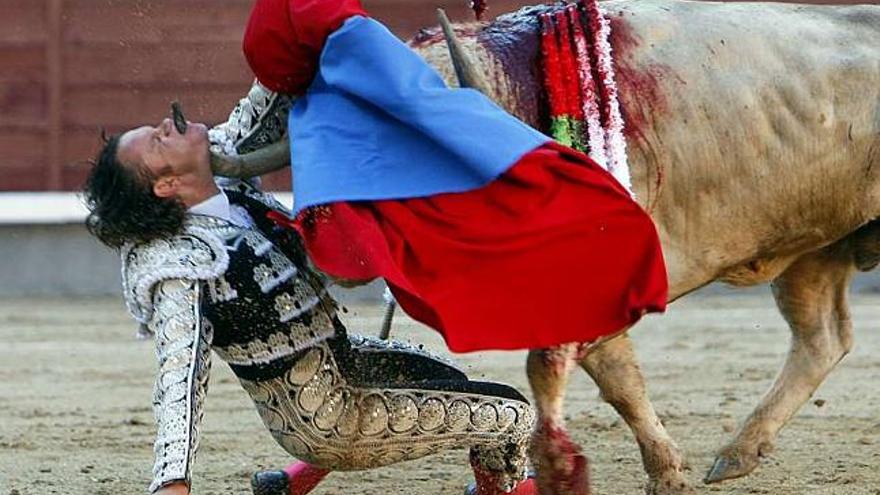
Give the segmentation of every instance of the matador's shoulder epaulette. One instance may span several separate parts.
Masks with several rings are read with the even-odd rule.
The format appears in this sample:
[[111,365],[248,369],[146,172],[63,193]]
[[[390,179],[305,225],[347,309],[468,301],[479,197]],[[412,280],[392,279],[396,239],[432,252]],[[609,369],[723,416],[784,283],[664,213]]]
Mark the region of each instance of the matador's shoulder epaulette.
[[123,293],[126,305],[131,315],[142,324],[148,322],[152,316],[152,295],[155,285],[165,280],[177,278],[195,280],[207,280],[217,277],[225,272],[228,266],[229,258],[224,242],[220,236],[195,222],[188,222],[181,234],[165,239],[158,239],[143,243],[126,245],[121,251]]

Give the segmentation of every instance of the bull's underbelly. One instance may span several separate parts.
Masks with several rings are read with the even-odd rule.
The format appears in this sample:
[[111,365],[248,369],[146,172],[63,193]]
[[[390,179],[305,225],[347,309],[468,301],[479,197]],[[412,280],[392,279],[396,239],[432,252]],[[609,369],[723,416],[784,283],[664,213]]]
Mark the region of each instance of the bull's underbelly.
[[784,256],[767,258],[761,258],[748,261],[723,271],[717,280],[729,284],[740,287],[750,286],[770,282],[782,273],[799,255]]

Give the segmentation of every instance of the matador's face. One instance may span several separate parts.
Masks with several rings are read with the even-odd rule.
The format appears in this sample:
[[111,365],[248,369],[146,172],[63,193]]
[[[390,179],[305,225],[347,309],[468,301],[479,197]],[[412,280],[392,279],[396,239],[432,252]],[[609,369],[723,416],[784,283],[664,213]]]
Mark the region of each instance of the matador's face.
[[166,118],[156,126],[145,126],[130,130],[121,136],[117,156],[122,163],[144,167],[149,174],[158,180],[164,177],[184,177],[190,175],[211,175],[210,160],[208,146],[207,127],[203,124],[189,124],[184,135],[178,132],[170,119]]

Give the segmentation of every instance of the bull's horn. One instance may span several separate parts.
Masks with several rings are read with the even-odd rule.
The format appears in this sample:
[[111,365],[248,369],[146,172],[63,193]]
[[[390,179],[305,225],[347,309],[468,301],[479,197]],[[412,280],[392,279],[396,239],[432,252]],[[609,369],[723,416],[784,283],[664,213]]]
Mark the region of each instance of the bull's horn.
[[439,21],[445,36],[450,54],[460,87],[467,88],[471,88],[479,91],[486,95],[489,95],[489,86],[483,74],[479,71],[469,55],[462,47],[446,14],[444,9],[437,8],[437,12]]
[[215,175],[238,178],[248,178],[261,175],[284,168],[290,163],[289,141],[287,135],[279,141],[244,155],[233,156],[211,153],[211,166]]

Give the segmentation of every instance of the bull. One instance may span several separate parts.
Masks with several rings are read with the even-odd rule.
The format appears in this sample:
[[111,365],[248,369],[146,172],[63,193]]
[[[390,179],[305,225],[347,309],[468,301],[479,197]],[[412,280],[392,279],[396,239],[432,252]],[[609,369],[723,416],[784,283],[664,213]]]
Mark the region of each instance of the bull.
[[[747,475],[773,446],[777,434],[852,347],[853,335],[846,289],[855,273],[875,268],[880,259],[880,113],[880,6],[824,6],[762,3],[714,3],[665,0],[611,0],[602,5],[609,17],[635,197],[656,222],[667,263],[671,301],[716,281],[745,286],[770,282],[776,303],[791,329],[790,351],[773,384],[727,445],[721,448],[704,481],[715,482]],[[587,347],[572,345],[529,352],[526,369],[540,415],[533,448],[542,494],[587,493],[583,454],[566,433],[562,412],[566,381],[575,364],[587,372],[632,430],[641,450],[649,495],[695,493],[683,473],[682,455],[653,409],[629,338],[625,334]],[[411,43],[448,81],[480,89],[514,115],[536,127],[546,127],[537,17],[563,7],[558,4],[529,7],[487,23],[469,23],[422,31]],[[261,173],[287,163],[286,142],[255,156],[232,159],[216,157],[216,168],[229,176]]]

